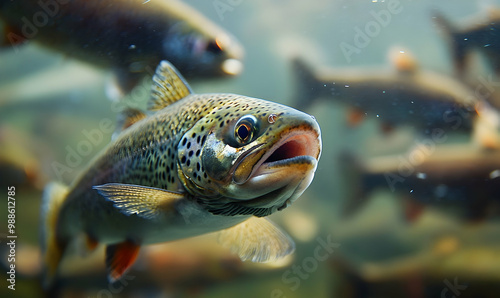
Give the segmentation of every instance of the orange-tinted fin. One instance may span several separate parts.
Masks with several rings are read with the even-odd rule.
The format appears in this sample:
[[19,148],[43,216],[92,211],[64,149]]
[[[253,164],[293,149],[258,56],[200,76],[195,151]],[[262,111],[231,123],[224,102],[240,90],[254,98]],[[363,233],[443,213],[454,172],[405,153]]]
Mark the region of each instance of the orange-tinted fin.
[[147,115],[143,112],[137,109],[129,108],[121,112],[118,116],[116,128],[112,138],[115,139],[121,132],[134,124],[139,121],[147,117]]
[[419,203],[412,199],[408,198],[406,198],[403,203],[404,209],[404,214],[405,218],[408,222],[413,223],[417,221],[423,213],[425,209],[425,205]]
[[365,114],[362,110],[355,108],[351,108],[353,109],[349,109],[348,113],[347,122],[349,126],[353,127],[357,126],[364,120]]
[[394,126],[386,122],[383,122],[380,127],[382,132],[384,135],[388,135],[394,132],[395,128]]
[[87,234],[85,237],[86,241],[86,245],[87,251],[91,252],[95,250],[99,244],[98,241],[89,235]]
[[122,115],[123,119],[121,123],[123,123],[122,128],[123,129],[125,129],[129,127],[135,123],[145,118],[146,118],[146,114],[141,111],[137,109],[126,109],[126,110],[122,112]]
[[20,45],[26,41],[26,40],[22,34],[15,28],[11,26],[7,25],[5,25],[3,30],[3,34],[2,38],[0,42],[0,47],[6,47],[10,46],[14,47]]
[[57,269],[61,260],[67,243],[61,243],[58,239],[56,233],[60,209],[66,198],[68,190],[66,186],[56,183],[51,183],[45,188],[42,200],[41,213],[41,242],[44,271],[44,286],[49,287],[52,283],[57,272]]
[[108,280],[112,283],[120,279],[125,273],[133,264],[137,258],[140,246],[132,242],[127,240],[127,241],[117,244],[107,246],[106,251],[106,263],[108,274]]

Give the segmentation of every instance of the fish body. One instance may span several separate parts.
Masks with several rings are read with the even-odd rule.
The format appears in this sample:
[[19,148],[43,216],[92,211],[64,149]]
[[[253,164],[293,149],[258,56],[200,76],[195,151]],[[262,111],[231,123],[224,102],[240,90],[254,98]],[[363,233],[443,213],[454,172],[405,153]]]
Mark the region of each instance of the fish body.
[[293,242],[263,217],[285,208],[299,197],[312,180],[321,151],[320,128],[312,116],[276,103],[234,94],[194,94],[172,65],[163,60],[158,68],[154,79],[152,99],[149,104],[150,114],[129,113],[122,132],[88,167],[69,188],[56,184],[49,186],[46,191],[42,212],[45,228],[43,236],[48,280],[52,279],[67,246],[79,235],[83,234],[90,249],[101,243],[107,245],[107,262],[110,281],[118,279],[133,262],[140,245],[169,241],[221,230],[218,241],[234,249],[242,259],[265,261],[281,257],[293,251]]
[[401,125],[409,125],[425,132],[431,132],[433,128],[470,131],[476,114],[475,105],[478,100],[473,91],[457,80],[432,72],[419,70],[413,61],[408,61],[412,57],[399,57],[395,63],[395,69],[384,68],[378,69],[327,69],[315,70],[300,59],[293,60],[294,73],[298,77],[296,107],[303,109],[321,99],[326,99],[342,103],[363,116],[377,117],[383,124],[389,127],[395,127]]
[[422,144],[405,154],[376,157],[363,161],[357,160],[352,157],[345,157],[342,159],[351,161],[351,167],[349,177],[357,188],[347,205],[346,212],[352,212],[360,207],[366,200],[372,192],[378,189],[386,189],[404,195],[404,197],[421,206],[429,205],[446,208],[451,207],[459,210],[465,218],[474,220],[484,218],[491,206],[498,203],[500,199],[500,181],[498,177],[500,173],[500,150],[483,150],[470,144],[464,145],[442,145],[432,150]]
[[112,0],[108,1],[86,0],[46,1],[18,0],[14,1],[3,1],[0,5],[0,19],[6,26],[6,44],[15,46],[25,40],[33,40],[43,46],[100,67],[115,71],[120,87],[126,91],[130,90],[146,75],[150,76],[154,74],[154,70],[161,60],[168,60],[178,68],[187,78],[213,77],[238,74],[241,69],[242,47],[231,35],[189,6],[177,0],[144,1],[138,0]]

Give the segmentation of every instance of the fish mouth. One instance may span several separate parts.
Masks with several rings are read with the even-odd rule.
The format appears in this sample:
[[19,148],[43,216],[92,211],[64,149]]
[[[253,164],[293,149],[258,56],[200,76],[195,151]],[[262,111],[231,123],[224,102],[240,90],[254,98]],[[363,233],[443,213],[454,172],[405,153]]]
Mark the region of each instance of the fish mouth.
[[[310,184],[317,166],[321,150],[321,140],[318,131],[301,129],[299,130],[291,130],[280,137],[279,141],[267,148],[258,147],[252,155],[261,155],[259,159],[255,164],[250,173],[245,180],[244,175],[237,176],[237,171],[234,172],[233,180],[241,190],[245,190],[245,198],[240,198],[240,204],[250,208],[270,208],[269,212],[271,213],[277,210],[281,210],[285,208],[298,198]],[[239,164],[244,164],[246,159],[254,159],[251,157],[246,157]]]

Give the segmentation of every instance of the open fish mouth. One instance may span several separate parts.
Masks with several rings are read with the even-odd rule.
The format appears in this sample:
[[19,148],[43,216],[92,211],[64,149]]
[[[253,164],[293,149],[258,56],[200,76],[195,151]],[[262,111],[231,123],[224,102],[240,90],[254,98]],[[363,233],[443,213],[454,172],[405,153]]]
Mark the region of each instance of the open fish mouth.
[[316,166],[319,155],[319,139],[309,132],[293,132],[289,135],[284,137],[267,152],[255,166],[256,170],[251,174],[250,179],[254,179],[260,176],[266,176],[275,172],[291,166],[309,163]]
[[[317,165],[321,150],[321,142],[319,134],[316,130],[295,129],[283,134],[277,142],[269,148],[259,148],[255,151],[268,150],[259,159],[246,179],[242,181],[241,177],[234,177],[240,188],[245,191],[247,198],[239,198],[245,200],[242,202],[246,207],[259,208],[270,208],[280,210],[286,207],[298,198],[309,185],[314,175]],[[254,153],[250,155],[256,155],[259,153]],[[245,163],[244,159],[241,164]]]

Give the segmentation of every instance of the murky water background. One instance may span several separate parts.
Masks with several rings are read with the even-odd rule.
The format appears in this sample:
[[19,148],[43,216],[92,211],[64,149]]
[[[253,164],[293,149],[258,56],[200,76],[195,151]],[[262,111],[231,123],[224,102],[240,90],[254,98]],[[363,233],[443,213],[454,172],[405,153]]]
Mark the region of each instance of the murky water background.
[[[65,264],[68,276],[63,282],[62,296],[73,297],[451,297],[497,297],[500,283],[500,226],[496,217],[477,222],[465,222],[456,214],[430,208],[414,224],[405,220],[400,195],[383,188],[372,194],[363,209],[351,217],[343,218],[339,214],[353,188],[345,169],[340,166],[339,157],[342,152],[351,151],[362,157],[386,154],[403,154],[422,138],[406,127],[387,136],[380,131],[377,119],[370,118],[354,129],[346,124],[347,110],[342,104],[324,100],[306,109],[320,122],[323,138],[323,152],[314,181],[306,192],[292,207],[270,217],[290,233],[297,243],[296,254],[282,263],[263,266],[241,263],[209,240],[185,246],[207,248],[191,251],[185,248],[166,248],[146,253],[130,273],[126,283],[111,287],[106,284],[102,256],[94,256],[91,261],[72,259]],[[500,3],[496,1],[324,1],[275,1],[194,1],[185,1],[235,35],[246,49],[245,70],[239,77],[191,84],[195,92],[232,92],[292,105],[296,91],[289,58],[300,55],[316,65],[339,67],[388,66],[388,50],[399,46],[415,55],[420,68],[454,75],[447,42],[431,20],[431,9],[438,9],[454,22]],[[113,131],[101,128],[116,121],[105,92],[110,74],[29,43],[21,47],[0,51],[0,147],[2,190],[12,183],[16,186],[17,279],[15,292],[8,290],[4,278],[0,292],[3,297],[37,297],[43,295],[39,285],[38,226],[39,202],[44,184],[52,180],[60,180],[69,184],[82,169],[109,141]],[[389,11],[389,4],[395,9],[386,25],[379,23],[379,31],[358,52],[347,56],[342,50],[341,43],[355,45],[356,28],[364,28],[382,10]],[[468,142],[469,135],[453,134],[448,137],[448,143]],[[479,62],[472,72],[491,74],[483,60],[476,58]],[[30,168],[30,178],[17,177],[19,168]],[[0,221],[7,222],[7,209],[1,207]],[[6,245],[2,240],[1,251],[6,254]],[[71,153],[75,151],[84,152],[75,157]],[[3,255],[2,266],[9,265]],[[7,232],[2,222],[1,234]],[[146,99],[146,94],[135,94]]]

